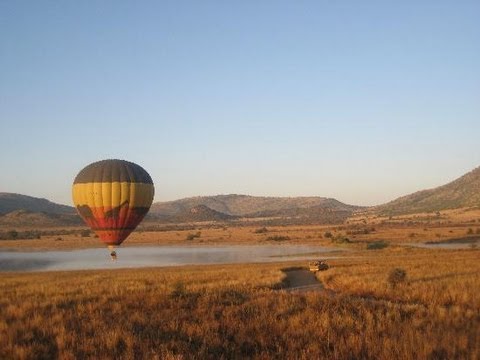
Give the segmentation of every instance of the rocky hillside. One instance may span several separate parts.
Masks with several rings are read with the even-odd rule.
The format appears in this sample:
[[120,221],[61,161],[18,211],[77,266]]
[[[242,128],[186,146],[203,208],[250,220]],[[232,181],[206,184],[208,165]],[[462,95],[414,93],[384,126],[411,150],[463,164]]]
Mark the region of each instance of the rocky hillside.
[[150,212],[154,215],[162,217],[184,213],[195,207],[202,205],[216,211],[227,215],[247,217],[276,216],[282,216],[282,214],[289,214],[312,208],[351,212],[361,208],[360,207],[344,204],[334,199],[319,197],[259,197],[244,195],[219,195],[215,196],[207,196],[187,198],[168,202],[158,202],[153,204]]
[[[340,223],[361,207],[344,204],[334,199],[319,197],[259,197],[243,195],[218,195],[182,199],[174,201],[154,204],[145,220],[149,223],[155,222],[166,223],[183,223],[213,221],[227,221],[245,218],[275,218],[283,225],[285,220],[310,223]],[[56,204],[46,200],[18,194],[0,193],[0,226],[4,228],[15,226],[40,228],[45,227],[79,225],[83,224],[73,207]]]
[[237,218],[236,216],[230,215],[211,209],[204,205],[199,205],[192,208],[170,216],[164,218],[167,222],[180,223],[196,222],[217,221],[225,221],[232,220]]
[[470,207],[476,207],[480,206],[480,167],[445,185],[432,189],[417,192],[410,195],[404,196],[386,204],[376,207],[374,211],[381,214],[388,215],[408,214],[426,212],[434,212],[443,210]]
[[74,208],[69,206],[57,204],[49,201],[47,199],[39,198],[18,194],[2,192],[4,193],[0,193],[0,214],[6,214],[13,211],[24,210],[31,212],[40,212],[52,214],[75,214],[76,212]]
[[0,228],[6,229],[10,228],[14,229],[19,227],[26,228],[33,228],[38,229],[46,227],[80,226],[83,224],[79,216],[75,214],[58,214],[39,212],[34,212],[26,210],[16,210],[6,214],[0,215]]

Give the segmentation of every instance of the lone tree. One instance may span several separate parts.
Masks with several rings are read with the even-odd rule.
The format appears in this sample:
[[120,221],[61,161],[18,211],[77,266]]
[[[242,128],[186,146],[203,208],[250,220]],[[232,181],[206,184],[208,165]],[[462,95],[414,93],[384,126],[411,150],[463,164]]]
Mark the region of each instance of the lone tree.
[[394,288],[399,284],[406,282],[407,274],[405,270],[401,268],[394,268],[394,269],[390,271],[388,278],[388,283]]

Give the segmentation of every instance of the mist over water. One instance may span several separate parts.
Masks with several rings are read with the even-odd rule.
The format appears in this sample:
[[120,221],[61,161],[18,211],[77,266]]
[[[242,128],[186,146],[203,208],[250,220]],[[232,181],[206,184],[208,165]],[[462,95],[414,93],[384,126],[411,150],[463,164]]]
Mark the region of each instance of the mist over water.
[[339,249],[305,245],[258,245],[253,246],[183,246],[129,247],[117,249],[118,261],[111,261],[108,250],[99,248],[64,251],[13,252],[5,251],[0,251],[0,271],[35,271],[68,270],[114,269],[123,268],[134,268],[156,266],[169,266],[217,264],[268,262],[287,260],[297,260],[315,257],[319,253],[331,253]]

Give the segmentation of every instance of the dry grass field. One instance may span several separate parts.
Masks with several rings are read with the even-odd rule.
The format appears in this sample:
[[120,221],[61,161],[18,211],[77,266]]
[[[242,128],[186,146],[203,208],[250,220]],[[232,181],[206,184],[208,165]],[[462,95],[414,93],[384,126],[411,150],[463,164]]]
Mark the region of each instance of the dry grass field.
[[[364,298],[400,301],[405,304],[420,305],[427,307],[437,307],[443,311],[443,307],[455,308],[458,312],[464,311],[465,315],[480,311],[480,293],[476,290],[480,283],[480,251],[476,249],[468,250],[432,250],[408,248],[376,251],[376,255],[368,255],[366,252],[356,260],[352,259],[334,259],[330,261],[332,268],[326,272],[316,273],[319,279],[325,287],[341,294],[359,296]],[[400,268],[406,271],[407,277],[404,281],[395,285],[385,281],[390,269]]]
[[[234,224],[197,223],[178,226],[173,225],[153,230],[147,226],[132,233],[122,246],[167,245],[185,245],[252,244],[271,244],[282,243],[348,247],[357,250],[365,249],[369,242],[385,241],[392,245],[461,239],[467,237],[480,237],[480,210],[449,210],[438,214],[418,214],[406,216],[384,217],[365,215],[352,217],[343,225],[316,225],[264,226],[257,224],[253,225],[248,223]],[[101,247],[101,242],[92,234],[82,237],[80,233],[82,228],[53,229],[46,229],[51,232],[72,232],[66,235],[43,235],[38,239],[0,240],[0,249],[31,250],[67,249]],[[32,229],[15,229],[20,232],[25,231],[32,231]]]
[[[267,233],[256,233],[260,228],[256,227],[206,228],[199,227],[194,230],[144,231],[136,231],[123,243],[121,247],[140,246],[171,245],[177,246],[200,245],[212,245],[231,244],[235,245],[270,244],[303,244],[342,247],[358,250],[365,249],[369,243],[377,241],[385,241],[392,245],[441,241],[452,239],[459,239],[467,237],[480,238],[480,223],[473,225],[432,226],[428,227],[415,225],[395,226],[389,225],[374,226],[374,232],[369,225],[360,228],[348,226],[311,226],[269,227]],[[0,240],[0,249],[4,249],[20,251],[37,250],[64,250],[86,248],[105,247],[95,236],[83,237],[71,234],[69,235],[55,235],[43,236],[39,239]],[[189,239],[189,235],[195,235],[199,233],[199,235]],[[368,233],[363,233],[363,229],[367,229]],[[333,237],[328,237],[327,233],[331,233]],[[349,242],[342,242],[346,237]]]
[[[274,358],[297,359],[327,358],[334,359],[478,359],[480,355],[480,250],[451,251],[392,248],[382,250],[358,252],[356,256],[332,261],[333,267],[318,276],[332,292],[297,293],[277,290],[284,277],[283,268],[303,263],[288,263],[118,270],[38,273],[3,273],[0,282],[0,359],[79,359],[221,359],[242,358],[267,359]],[[393,287],[388,280],[388,273],[397,266],[406,271],[406,280]]]
[[[222,224],[202,223],[162,229],[143,228],[133,233],[123,246],[165,245],[274,244],[307,244],[339,247],[350,249],[346,256],[330,261],[330,270],[316,274],[327,290],[298,293],[279,290],[285,283],[282,268],[307,265],[299,262],[246,265],[190,266],[174,268],[162,268],[32,273],[2,273],[0,283],[0,359],[133,359],[186,359],[275,358],[298,359],[324,358],[339,359],[480,359],[480,251],[473,245],[468,250],[428,250],[401,246],[410,243],[476,240],[480,233],[480,211],[455,210],[438,214],[420,214],[398,217],[356,216],[343,225],[262,226],[258,224]],[[1,240],[0,248],[18,251],[104,247],[94,235],[82,236],[79,228],[65,229],[48,229],[54,234],[43,235],[38,239]],[[395,281],[388,279],[395,267],[404,272],[405,278]],[[375,242],[388,243],[383,250],[367,250]]]

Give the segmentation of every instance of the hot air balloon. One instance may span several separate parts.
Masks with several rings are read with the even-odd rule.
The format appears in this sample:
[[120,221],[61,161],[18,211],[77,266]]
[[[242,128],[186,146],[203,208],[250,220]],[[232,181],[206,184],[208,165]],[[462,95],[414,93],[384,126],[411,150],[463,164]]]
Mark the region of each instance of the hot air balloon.
[[107,245],[111,251],[112,260],[116,259],[116,253],[113,248],[121,244],[137,226],[148,212],[154,198],[154,185],[150,176],[141,166],[124,160],[110,159],[96,162],[88,165],[79,172],[74,181],[72,189],[73,202],[79,214],[88,226],[97,234],[101,241]]

